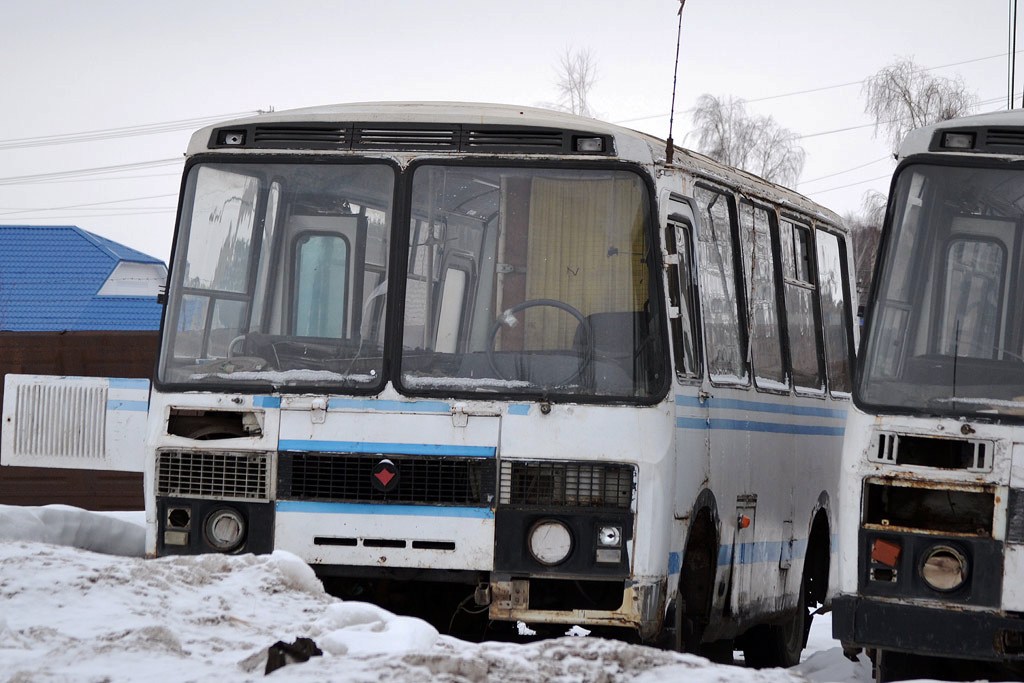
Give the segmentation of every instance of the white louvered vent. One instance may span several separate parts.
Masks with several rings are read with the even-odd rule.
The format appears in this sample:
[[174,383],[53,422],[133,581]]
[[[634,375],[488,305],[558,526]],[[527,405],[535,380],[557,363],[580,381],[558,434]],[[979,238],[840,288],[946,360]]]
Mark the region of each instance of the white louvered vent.
[[105,456],[105,421],[107,401],[107,385],[80,385],[74,386],[29,384],[17,387],[13,448],[15,456],[31,456],[44,455],[65,458],[102,460]]

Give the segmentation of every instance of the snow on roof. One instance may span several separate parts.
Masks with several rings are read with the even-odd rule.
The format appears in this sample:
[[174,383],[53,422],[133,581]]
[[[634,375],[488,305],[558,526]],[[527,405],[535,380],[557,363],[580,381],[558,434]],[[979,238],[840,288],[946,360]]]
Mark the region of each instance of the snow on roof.
[[[160,260],[74,226],[0,225],[0,331],[156,330],[160,325],[161,307],[156,300],[156,283],[166,275],[166,268]],[[145,282],[126,282],[127,273]],[[125,264],[132,264],[130,269],[119,268]],[[114,282],[104,288],[115,273]]]

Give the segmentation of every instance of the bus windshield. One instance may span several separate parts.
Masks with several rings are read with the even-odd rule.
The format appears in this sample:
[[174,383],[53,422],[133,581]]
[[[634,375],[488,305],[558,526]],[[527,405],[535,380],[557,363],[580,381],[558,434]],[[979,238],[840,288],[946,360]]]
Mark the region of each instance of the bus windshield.
[[641,177],[630,171],[447,166],[423,165],[413,171],[408,270],[406,280],[401,384],[410,389],[512,393],[570,393],[576,396],[651,396],[663,375],[660,337],[650,315],[651,289],[648,194]]
[[381,322],[386,278],[395,171],[386,164],[214,163],[192,166],[186,181],[159,366],[159,380],[170,383],[210,385],[310,385],[322,383],[363,386],[379,384],[383,362],[383,326]]
[[899,172],[890,204],[892,225],[884,234],[880,266],[856,397],[862,403],[883,412],[964,416],[1011,420],[1024,418],[1024,309],[1021,305],[1024,198],[1024,171],[1006,166],[984,168],[920,163],[908,165]]
[[[381,162],[325,163],[282,163],[263,160],[244,163],[200,163],[191,167],[187,177],[164,331],[159,379],[170,384],[235,387],[330,387],[334,390],[379,391],[388,380],[407,393],[550,395],[633,398],[654,396],[665,385],[664,354],[652,306],[649,191],[641,176],[629,169],[413,164],[404,173],[401,207],[394,207],[397,168]],[[402,246],[406,272],[388,274],[393,242]],[[392,225],[394,215],[404,216],[407,234]],[[384,340],[391,325],[401,340]]]

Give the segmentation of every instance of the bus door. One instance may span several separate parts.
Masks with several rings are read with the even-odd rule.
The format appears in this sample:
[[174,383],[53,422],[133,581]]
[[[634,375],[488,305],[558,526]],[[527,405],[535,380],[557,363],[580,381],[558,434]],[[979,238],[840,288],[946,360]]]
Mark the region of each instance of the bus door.
[[693,251],[694,219],[692,207],[679,195],[669,195],[668,202],[669,212],[665,235],[669,307],[669,322],[672,341],[676,382],[676,424],[678,437],[674,515],[677,519],[686,519],[693,511],[694,502],[703,486],[710,480],[710,426],[709,395],[703,391],[700,382],[702,376],[697,318],[695,274],[693,267]]

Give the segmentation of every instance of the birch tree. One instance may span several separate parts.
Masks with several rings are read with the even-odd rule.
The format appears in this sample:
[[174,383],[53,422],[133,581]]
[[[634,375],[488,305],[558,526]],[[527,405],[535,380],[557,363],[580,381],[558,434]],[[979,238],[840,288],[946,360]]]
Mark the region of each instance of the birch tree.
[[699,97],[692,116],[699,151],[723,163],[751,172],[767,180],[789,186],[796,184],[803,169],[806,157],[805,151],[797,142],[795,133],[781,126],[773,117],[748,114],[743,101],[729,97],[718,98],[708,93]]
[[874,119],[876,138],[880,133],[894,152],[908,132],[912,129],[969,114],[978,102],[976,94],[968,90],[962,78],[948,78],[931,74],[908,58],[904,57],[883,68],[865,81],[862,87],[862,95],[865,100],[865,112]]
[[559,94],[558,108],[571,113],[588,117],[595,117],[590,104],[590,92],[597,79],[597,67],[596,62],[589,49],[575,50],[567,47],[560,58],[558,69],[558,76],[556,84]]

